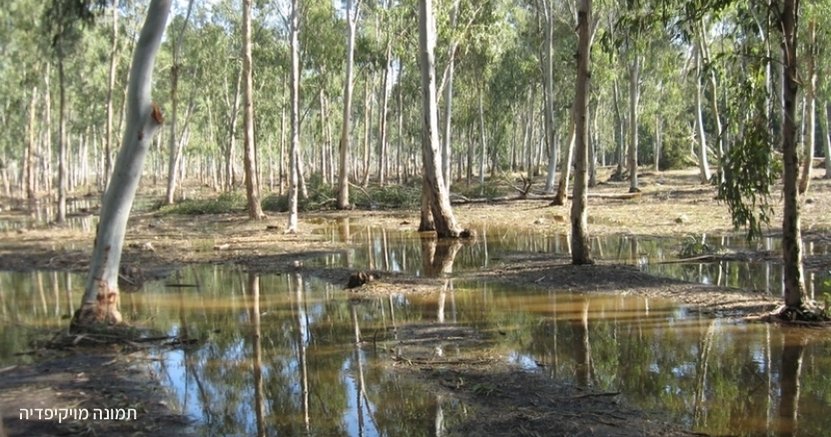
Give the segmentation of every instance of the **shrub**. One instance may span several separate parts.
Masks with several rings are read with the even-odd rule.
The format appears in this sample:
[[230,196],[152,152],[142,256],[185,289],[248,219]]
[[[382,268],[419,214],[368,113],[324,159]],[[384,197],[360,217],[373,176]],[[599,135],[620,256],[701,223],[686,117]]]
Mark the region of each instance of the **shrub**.
[[212,199],[191,199],[182,201],[173,205],[166,205],[159,208],[159,211],[165,214],[196,215],[213,214],[220,214],[236,212],[244,210],[246,205],[246,198],[241,193],[233,192],[225,192]]

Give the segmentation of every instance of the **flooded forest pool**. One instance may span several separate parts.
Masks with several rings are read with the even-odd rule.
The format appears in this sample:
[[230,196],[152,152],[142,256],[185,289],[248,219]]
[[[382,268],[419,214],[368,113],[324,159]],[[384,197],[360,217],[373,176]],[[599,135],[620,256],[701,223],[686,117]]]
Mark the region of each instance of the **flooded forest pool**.
[[[627,402],[695,431],[711,434],[774,434],[798,430],[802,435],[821,435],[831,427],[831,339],[817,331],[707,317],[675,303],[652,298],[599,293],[582,294],[457,279],[453,274],[501,262],[516,253],[568,254],[567,237],[481,228],[477,242],[459,247],[450,268],[436,273],[424,261],[424,247],[417,234],[366,227],[332,226],[322,238],[353,243],[355,249],[323,256],[311,262],[322,266],[400,272],[418,276],[444,275],[444,285],[431,294],[396,294],[355,299],[340,286],[298,273],[258,275],[232,265],[197,265],[185,267],[163,281],[148,282],[140,292],[122,293],[122,311],[126,320],[200,342],[173,349],[154,349],[148,358],[155,373],[171,393],[178,408],[196,420],[196,429],[216,434],[253,435],[261,428],[278,435],[439,435],[471,414],[470,405],[434,393],[382,365],[400,354],[398,335],[403,327],[446,325],[474,329],[488,340],[482,345],[438,341],[431,352],[435,358],[485,353],[561,382],[620,394]],[[67,325],[82,292],[83,276],[60,272],[0,273],[0,367],[30,359],[18,353],[31,349],[30,340]],[[732,261],[700,263],[674,263],[684,242],[668,239],[622,236],[593,240],[593,251],[599,258],[636,265],[646,272],[690,281],[755,290],[774,295],[781,293],[781,268],[777,263]],[[696,237],[714,247],[740,251],[747,247],[741,237]],[[808,288],[818,297],[828,292],[828,276],[814,275]],[[777,250],[777,240],[766,239],[764,249]],[[830,248],[818,245],[808,250],[827,253]]]

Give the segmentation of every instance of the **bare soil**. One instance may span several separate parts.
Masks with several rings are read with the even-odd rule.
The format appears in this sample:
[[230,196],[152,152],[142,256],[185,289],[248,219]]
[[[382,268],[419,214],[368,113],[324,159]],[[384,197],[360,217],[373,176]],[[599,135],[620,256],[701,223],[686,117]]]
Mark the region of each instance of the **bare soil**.
[[[159,388],[139,356],[110,351],[48,353],[37,365],[0,370],[0,408],[7,435],[61,435],[88,432],[98,435],[172,435],[190,432],[187,422],[166,403],[159,403]],[[334,242],[324,236],[333,221],[349,221],[352,226],[378,225],[389,229],[415,230],[418,225],[418,211],[351,211],[322,211],[301,215],[300,234],[284,234],[285,214],[275,214],[262,221],[249,221],[242,213],[191,217],[138,213],[131,218],[122,263],[127,280],[135,285],[163,276],[179,266],[191,263],[236,263],[261,273],[299,270],[345,286],[351,271],[306,267],[302,261],[323,254],[345,250],[351,243]],[[621,403],[615,393],[599,393],[561,384],[506,365],[490,357],[471,357],[455,363],[389,359],[389,367],[418,379],[433,390],[475,406],[476,417],[450,432],[461,435],[681,435],[689,433]],[[461,274],[464,278],[503,281],[551,290],[629,293],[669,298],[690,305],[692,309],[722,317],[744,317],[773,309],[779,302],[754,290],[727,289],[649,276],[632,266],[602,262],[592,266],[572,266],[568,259],[518,252],[481,271]],[[715,188],[699,184],[694,170],[640,174],[642,194],[627,196],[628,183],[605,182],[590,192],[590,233],[597,235],[685,236],[734,233],[727,207],[715,201]],[[32,226],[0,232],[0,271],[56,270],[84,272],[87,267],[95,230],[82,231],[58,226]],[[569,232],[569,206],[551,206],[543,197],[530,199],[459,204],[454,209],[460,224],[473,227],[483,224],[556,234]],[[102,422],[58,426],[55,421],[28,424],[18,420],[16,405],[23,399],[45,405],[94,405],[109,396],[140,407],[152,421],[121,422],[120,427]],[[815,178],[801,209],[805,242],[831,242],[831,180]],[[357,295],[395,292],[432,293],[442,286],[443,280],[396,275],[387,275],[358,289]],[[431,336],[422,331],[433,327],[406,328],[401,336],[403,346],[410,342],[429,348]],[[831,255],[806,255],[805,268],[812,272],[831,271]],[[18,220],[27,212],[4,203],[0,220]],[[775,205],[770,235],[780,235],[781,206]],[[463,332],[452,337],[460,341],[482,341],[481,333]],[[141,383],[125,384],[125,378]]]

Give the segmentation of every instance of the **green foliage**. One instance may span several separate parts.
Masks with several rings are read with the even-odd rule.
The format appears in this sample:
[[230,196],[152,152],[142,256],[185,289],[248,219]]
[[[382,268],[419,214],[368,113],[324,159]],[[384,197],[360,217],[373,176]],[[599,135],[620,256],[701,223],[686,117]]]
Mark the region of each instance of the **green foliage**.
[[223,214],[244,211],[246,204],[245,196],[241,193],[235,192],[226,192],[212,199],[193,199],[185,200],[173,205],[162,206],[159,211],[165,214],[194,215],[215,214]]
[[733,93],[733,104],[727,110],[728,119],[732,121],[734,130],[740,130],[737,139],[723,157],[722,167],[724,174],[723,182],[719,184],[718,199],[726,202],[731,212],[734,227],[746,227],[748,231],[748,240],[760,236],[762,225],[767,225],[773,213],[770,203],[771,187],[780,177],[783,165],[773,157],[773,139],[765,109],[766,99],[763,65],[756,65],[754,70],[749,68],[749,75],[733,78],[736,82],[730,89]]
[[[366,193],[362,196],[360,191],[356,192],[356,205],[362,207],[372,209],[414,209],[420,206],[421,187],[419,183],[418,187],[405,185],[395,185],[375,186],[369,187]],[[366,200],[360,199],[362,197],[366,198]]]
[[[332,207],[335,196],[334,188],[325,183],[322,179],[319,174],[312,174],[307,183],[307,187],[309,194],[308,199],[303,199],[302,196],[298,196],[298,211],[308,211],[319,210],[325,207]],[[265,197],[261,202],[261,206],[264,211],[281,212],[287,212],[289,209],[289,204],[288,195],[271,194]]]
[[454,185],[454,189],[459,189],[459,195],[469,198],[481,198],[492,199],[498,197],[504,196],[508,193],[506,187],[501,183],[502,181],[488,177],[483,184],[474,183],[469,185],[463,186],[459,184]]
[[689,258],[704,255],[711,254],[714,252],[714,248],[709,245],[704,241],[699,239],[694,236],[688,236],[682,244],[682,248],[679,252],[679,258]]

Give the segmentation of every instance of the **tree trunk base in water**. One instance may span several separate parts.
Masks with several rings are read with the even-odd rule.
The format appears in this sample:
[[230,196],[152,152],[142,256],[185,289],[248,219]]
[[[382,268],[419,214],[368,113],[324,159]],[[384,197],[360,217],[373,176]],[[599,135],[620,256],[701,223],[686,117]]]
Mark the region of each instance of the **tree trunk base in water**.
[[831,318],[827,312],[815,304],[806,304],[799,307],[794,307],[783,305],[777,308],[771,312],[762,316],[761,319],[767,322],[787,322],[818,323],[822,324],[831,322]]
[[125,326],[121,313],[115,306],[111,305],[97,306],[99,305],[85,305],[76,311],[70,325],[70,332],[74,333],[89,332],[98,332],[103,330],[112,329],[118,326]]

